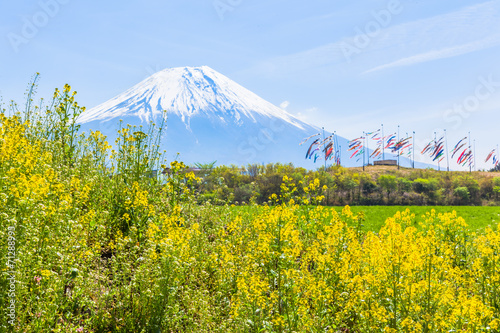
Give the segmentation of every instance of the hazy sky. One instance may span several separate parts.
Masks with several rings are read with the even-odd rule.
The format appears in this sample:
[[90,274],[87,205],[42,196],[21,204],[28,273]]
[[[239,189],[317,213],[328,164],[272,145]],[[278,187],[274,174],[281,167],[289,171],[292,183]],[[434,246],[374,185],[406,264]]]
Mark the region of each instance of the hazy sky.
[[170,67],[207,65],[305,121],[337,132],[347,138],[357,137],[364,131],[377,130],[383,122],[387,134],[401,126],[401,134],[416,131],[417,146],[422,147],[438,132],[447,129],[450,147],[470,132],[476,141],[478,167],[485,167],[484,158],[500,141],[498,128],[500,121],[500,1],[420,0],[359,1],[355,0],[184,0],[132,1],[21,0],[3,1],[0,7],[0,93],[5,103],[13,99],[21,103],[28,82],[35,72],[41,72],[38,97],[50,97],[54,88],[70,83],[78,93],[78,102],[90,108],[115,96],[157,71]]

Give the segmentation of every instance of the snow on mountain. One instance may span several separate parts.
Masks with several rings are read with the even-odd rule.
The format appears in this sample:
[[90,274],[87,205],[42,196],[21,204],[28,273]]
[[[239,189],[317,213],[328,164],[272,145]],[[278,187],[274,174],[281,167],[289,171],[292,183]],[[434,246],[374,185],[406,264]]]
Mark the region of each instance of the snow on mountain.
[[180,117],[189,127],[189,118],[202,115],[217,118],[223,122],[232,119],[238,124],[243,124],[243,117],[256,121],[256,116],[273,117],[300,128],[304,129],[300,121],[281,109],[268,102],[221,74],[206,66],[196,68],[187,67],[166,69],[153,75],[116,97],[88,111],[80,118],[80,122],[85,123],[96,120],[104,121],[119,117],[136,116],[143,120],[147,121],[161,114],[165,110]]
[[[169,160],[178,159],[190,164],[197,162],[205,163],[217,160],[217,165],[246,165],[252,163],[291,162],[295,165],[310,168],[320,167],[323,162],[319,161],[316,165],[310,160],[305,160],[306,146],[298,146],[302,139],[322,131],[318,127],[305,123],[282,109],[268,102],[221,74],[206,66],[164,69],[110,100],[83,113],[78,120],[82,131],[97,130],[108,136],[110,142],[114,142],[120,119],[125,124],[148,127],[149,121],[160,122],[164,110],[167,114],[167,130],[161,141],[161,150],[165,149]],[[359,166],[362,162],[350,160],[346,149],[349,143],[346,139],[339,137],[339,144],[342,148],[342,165]]]

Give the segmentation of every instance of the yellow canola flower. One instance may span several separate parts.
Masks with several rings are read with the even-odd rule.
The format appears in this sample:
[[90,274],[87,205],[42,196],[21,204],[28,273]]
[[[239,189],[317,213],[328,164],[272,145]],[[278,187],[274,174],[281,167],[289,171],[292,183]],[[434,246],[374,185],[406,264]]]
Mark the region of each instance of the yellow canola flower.
[[41,270],[40,274],[44,277],[48,277],[52,275],[52,272],[49,270]]

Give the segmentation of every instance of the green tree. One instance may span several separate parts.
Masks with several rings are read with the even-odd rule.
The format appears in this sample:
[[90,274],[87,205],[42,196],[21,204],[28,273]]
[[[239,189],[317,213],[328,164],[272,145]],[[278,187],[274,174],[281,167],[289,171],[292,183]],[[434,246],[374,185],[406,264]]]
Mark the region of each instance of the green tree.
[[429,199],[430,199],[435,202],[439,199],[440,194],[439,189],[439,183],[437,179],[433,178],[428,179],[418,178],[413,181],[413,187],[414,191],[420,194],[424,194]]
[[466,187],[458,187],[454,189],[454,195],[460,202],[461,203],[466,203],[468,202],[470,198],[470,194],[468,188]]
[[470,201],[477,203],[481,202],[480,201],[480,186],[478,181],[472,177],[470,176],[462,176],[464,177],[459,177],[455,180],[454,185],[455,183],[455,187],[467,187],[468,190],[470,194]]
[[398,188],[400,192],[409,192],[412,190],[412,186],[413,182],[412,181],[402,177],[397,179],[398,184]]
[[380,187],[386,191],[387,195],[387,199],[389,200],[390,196],[390,194],[396,190],[398,185],[396,177],[391,175],[381,175],[378,179],[378,183]]
[[495,177],[492,182],[493,184],[493,191],[495,195],[495,199],[498,200],[498,197],[500,193],[500,177]]

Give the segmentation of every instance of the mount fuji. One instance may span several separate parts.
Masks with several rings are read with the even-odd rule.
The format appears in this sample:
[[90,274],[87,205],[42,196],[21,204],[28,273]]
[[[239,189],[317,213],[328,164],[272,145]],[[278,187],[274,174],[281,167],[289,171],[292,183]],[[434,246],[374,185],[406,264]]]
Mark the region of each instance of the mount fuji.
[[[167,116],[165,133],[161,141],[161,150],[166,149],[169,161],[177,158],[189,164],[197,162],[206,163],[216,160],[218,165],[245,165],[253,163],[266,163],[275,162],[288,163],[309,168],[320,167],[309,160],[304,159],[307,147],[298,145],[304,137],[321,132],[318,127],[305,123],[282,109],[268,102],[221,74],[208,67],[204,66],[165,69],[153,75],[119,95],[104,103],[84,112],[78,120],[82,131],[98,130],[108,137],[109,142],[114,142],[120,119],[125,124],[147,127],[149,121],[160,123],[165,111]],[[347,140],[341,137],[343,144],[347,144]]]
[[[254,163],[290,163],[311,169],[322,166],[321,160],[315,164],[310,160],[304,158],[308,145],[298,146],[304,138],[321,132],[321,128],[306,123],[260,97],[207,66],[164,69],[108,101],[84,112],[78,120],[81,126],[81,131],[98,130],[108,137],[108,142],[114,142],[121,119],[124,124],[147,127],[150,120],[160,124],[166,110],[166,130],[160,144],[161,151],[166,150],[168,160],[178,159],[188,164],[217,161],[218,165],[237,165],[242,166]],[[361,166],[361,161],[350,160],[347,150],[348,140],[338,136],[338,143],[342,148],[342,165],[347,166]]]

